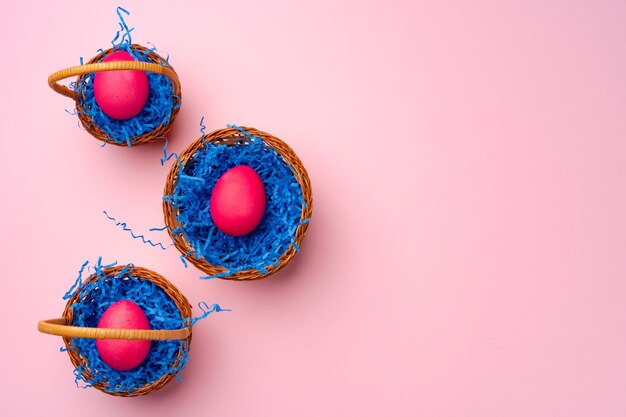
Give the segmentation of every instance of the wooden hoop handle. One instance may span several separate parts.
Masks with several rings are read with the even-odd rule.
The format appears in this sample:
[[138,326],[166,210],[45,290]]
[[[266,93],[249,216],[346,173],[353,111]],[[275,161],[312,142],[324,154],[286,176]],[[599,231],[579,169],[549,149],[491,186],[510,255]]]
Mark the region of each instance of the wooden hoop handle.
[[54,91],[76,101],[78,97],[76,91],[72,90],[66,86],[57,83],[59,81],[74,76],[88,74],[94,72],[99,72],[121,70],[136,70],[150,72],[167,76],[173,82],[173,91],[180,91],[180,82],[177,75],[171,68],[161,65],[155,63],[139,61],[112,61],[110,62],[103,62],[76,66],[64,69],[51,74],[48,78],[48,84]]
[[119,339],[136,340],[176,340],[185,339],[191,334],[191,327],[186,327],[173,330],[151,330],[121,329],[101,328],[83,327],[68,325],[66,319],[62,318],[43,320],[38,323],[38,330],[43,333],[71,338]]

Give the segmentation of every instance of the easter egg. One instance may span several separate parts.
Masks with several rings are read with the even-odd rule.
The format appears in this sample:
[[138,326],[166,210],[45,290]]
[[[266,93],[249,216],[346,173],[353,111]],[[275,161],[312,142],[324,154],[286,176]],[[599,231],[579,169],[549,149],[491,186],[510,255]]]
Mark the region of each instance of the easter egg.
[[[148,354],[151,344],[150,340],[99,339],[98,339],[96,339],[96,344],[97,350],[102,360],[112,368],[121,371],[125,371],[133,369],[142,363]],[[148,319],[141,308],[133,302],[128,300],[120,300],[111,305],[102,315],[97,326],[99,328],[129,329],[150,330],[150,325]]]
[[265,211],[266,201],[265,188],[261,179],[255,170],[245,165],[239,165],[225,172],[218,180],[213,190],[210,201],[210,215],[217,228],[226,234],[233,236],[242,236],[251,232],[257,227],[261,220]]
[[[93,84],[95,100],[97,104],[106,115],[114,119],[123,120],[129,119],[139,114],[144,107],[147,101],[149,93],[149,82],[146,72],[134,70],[116,70],[114,71],[103,71],[95,73]],[[133,57],[126,51],[119,51],[111,54],[104,58],[102,62],[121,61],[134,61]]]

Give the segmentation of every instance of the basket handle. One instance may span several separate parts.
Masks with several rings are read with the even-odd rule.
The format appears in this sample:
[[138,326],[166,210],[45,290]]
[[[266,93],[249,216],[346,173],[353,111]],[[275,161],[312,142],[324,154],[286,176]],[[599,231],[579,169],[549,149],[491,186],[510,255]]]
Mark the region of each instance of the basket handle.
[[54,91],[77,101],[77,93],[64,85],[58,84],[58,81],[74,76],[98,72],[121,70],[136,70],[150,72],[167,76],[173,83],[174,91],[180,90],[180,82],[177,75],[171,68],[161,65],[155,63],[139,61],[112,61],[108,62],[103,62],[81,65],[68,68],[55,72],[48,77],[48,84]]
[[38,323],[38,330],[43,333],[72,338],[120,339],[135,340],[173,340],[186,339],[191,333],[191,328],[187,327],[171,330],[149,330],[127,329],[98,328],[88,327],[83,327],[68,325],[66,319],[62,318],[43,320]]

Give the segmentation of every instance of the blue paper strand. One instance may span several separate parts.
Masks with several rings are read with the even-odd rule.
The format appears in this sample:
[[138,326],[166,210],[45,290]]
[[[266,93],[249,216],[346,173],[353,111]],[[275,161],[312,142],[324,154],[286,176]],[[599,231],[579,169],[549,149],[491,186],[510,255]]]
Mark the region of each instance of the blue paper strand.
[[203,122],[204,122],[204,116],[202,116],[200,122],[200,131],[203,138],[206,134],[205,132],[206,128],[206,127]]
[[114,222],[116,226],[121,226],[123,230],[129,232],[133,239],[140,239],[143,243],[148,244],[154,247],[159,247],[163,250],[165,250],[173,245],[172,243],[166,247],[162,243],[158,242],[154,242],[150,239],[146,239],[144,235],[136,235],[132,229],[128,227],[126,222],[121,222],[117,220],[113,217],[108,214],[107,211],[103,211],[104,215],[110,220]]
[[174,152],[168,155],[167,150],[168,143],[168,139],[166,137],[162,137],[165,141],[163,149],[163,157],[160,161],[161,165],[162,166],[173,157],[177,160],[179,159],[179,156]]

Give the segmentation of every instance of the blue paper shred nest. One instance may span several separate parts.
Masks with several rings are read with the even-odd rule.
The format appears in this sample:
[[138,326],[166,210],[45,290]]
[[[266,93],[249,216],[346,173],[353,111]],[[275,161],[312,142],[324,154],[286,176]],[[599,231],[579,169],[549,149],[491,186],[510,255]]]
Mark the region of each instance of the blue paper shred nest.
[[[93,82],[95,73],[86,74],[70,85],[78,94],[80,101],[77,105],[76,112],[87,129],[93,124],[106,134],[102,139],[113,144],[132,146],[137,143],[142,135],[154,132],[161,126],[167,126],[175,115],[174,110],[179,109],[181,99],[179,95],[175,95],[171,80],[164,75],[147,72],[149,84],[149,95],[146,105],[140,113],[132,118],[125,120],[115,120],[104,114],[96,102],[93,90]],[[170,68],[169,57],[163,59],[155,53],[156,47],[147,48],[132,44],[131,32],[135,29],[127,26],[123,14],[130,15],[128,11],[118,6],[117,11],[120,28],[112,41],[113,48],[106,51],[101,51],[90,63],[100,62],[111,53],[119,51],[126,51],[136,60],[155,63]]]
[[[93,81],[96,73],[87,74],[72,86],[82,99],[76,111],[90,118],[92,122],[106,134],[105,142],[112,142],[119,145],[133,146],[140,136],[154,131],[163,125],[168,125],[172,117],[172,111],[180,105],[180,98],[174,95],[171,79],[164,75],[147,72],[150,87],[148,99],[145,106],[139,114],[127,120],[118,120],[111,118],[104,113],[97,104],[94,96]],[[112,49],[110,53],[122,50],[128,52],[137,60],[145,62],[154,62],[149,58],[150,49],[143,51],[129,45],[121,45]],[[101,62],[108,54],[102,53],[95,62]],[[162,61],[161,65],[170,66],[166,62]]]
[[[191,255],[205,260],[213,266],[223,266],[227,271],[203,278],[213,278],[231,275],[239,271],[250,270],[257,270],[261,273],[268,273],[267,267],[279,265],[279,257],[293,245],[299,251],[294,239],[297,227],[309,219],[301,220],[304,203],[301,187],[289,166],[282,157],[260,137],[254,136],[241,129],[248,138],[233,145],[217,144],[206,140],[202,148],[198,149],[179,171],[178,179],[172,196],[163,196],[177,211],[177,219],[181,226],[171,232],[173,236],[181,233],[195,250]],[[238,237],[225,234],[216,227],[210,216],[210,198],[214,187],[219,178],[228,170],[239,165],[247,165],[256,171],[264,184],[266,193],[266,208],[264,216],[258,227],[249,234]]]
[[[98,277],[97,281],[77,284],[65,295],[66,299],[78,296],[70,308],[73,312],[73,326],[97,327],[99,319],[106,309],[117,301],[124,299],[133,301],[143,309],[153,330],[170,329],[177,329],[193,323],[188,319],[184,320],[174,301],[158,286],[154,282],[133,276],[133,265],[128,265],[115,275],[107,276],[103,271],[106,267],[101,267],[99,262],[95,269],[95,273]],[[75,371],[77,385],[81,380],[84,387],[100,384],[107,393],[129,393],[158,380],[166,374],[178,374],[187,363],[189,348],[186,340],[153,341],[148,355],[141,365],[129,371],[118,371],[111,368],[101,359],[97,351],[95,339],[73,338],[70,346],[85,360],[85,366],[78,366]],[[84,371],[88,372],[90,378],[85,378]]]

